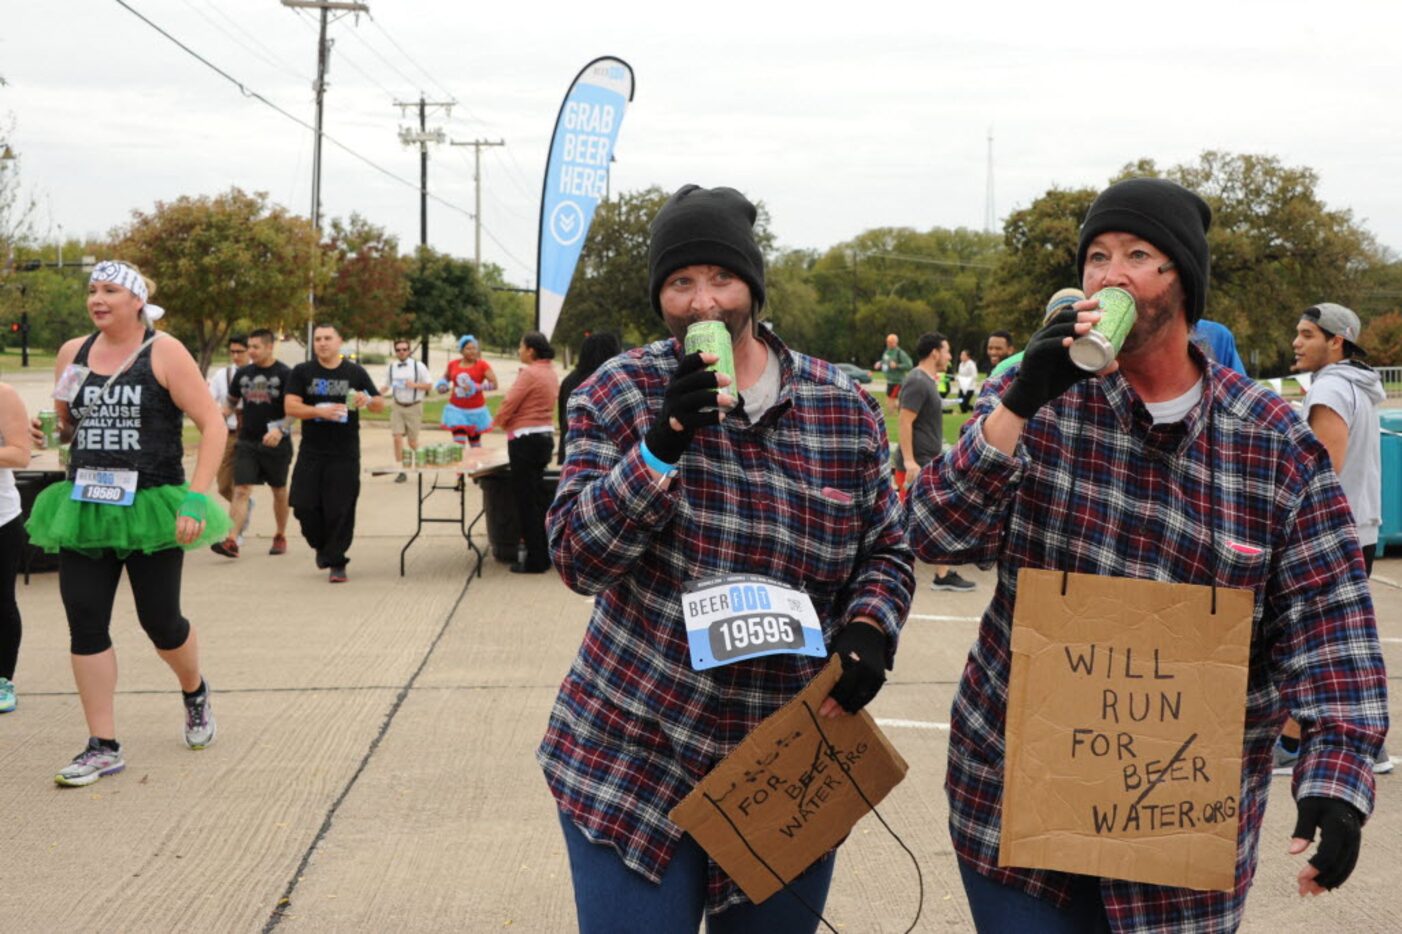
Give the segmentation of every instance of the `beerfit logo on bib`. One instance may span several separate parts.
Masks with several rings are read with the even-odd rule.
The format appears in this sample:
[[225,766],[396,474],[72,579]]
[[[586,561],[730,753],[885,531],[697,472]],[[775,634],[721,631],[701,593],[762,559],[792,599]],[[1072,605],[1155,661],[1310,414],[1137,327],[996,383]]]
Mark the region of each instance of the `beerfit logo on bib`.
[[86,386],[81,391],[82,405],[78,413],[79,425],[72,441],[77,449],[101,451],[141,451],[139,440],[141,425],[142,385],[113,385],[105,389],[98,386]]

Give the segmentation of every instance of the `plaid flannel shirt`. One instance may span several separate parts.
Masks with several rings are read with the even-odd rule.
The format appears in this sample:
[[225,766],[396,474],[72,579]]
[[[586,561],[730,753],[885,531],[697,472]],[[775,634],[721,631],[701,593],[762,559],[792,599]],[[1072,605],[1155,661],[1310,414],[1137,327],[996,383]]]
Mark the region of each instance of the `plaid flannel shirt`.
[[[871,617],[885,630],[891,654],[909,608],[914,580],[903,515],[891,482],[887,437],[879,404],[829,364],[789,351],[774,335],[762,335],[781,361],[780,400],[755,423],[740,414],[697,432],[668,490],[645,465],[638,449],[681,358],[678,343],[668,339],[615,357],[572,394],[569,404],[569,440],[557,496],[547,518],[552,558],[568,587],[597,597],[581,648],[561,687],[537,756],[559,807],[593,841],[613,845],[627,866],[654,881],[660,880],[683,833],[666,816],[685,794],[767,716],[798,692],[823,666],[826,660],[784,653],[697,672],[692,669],[681,607],[682,583],[725,573],[757,573],[806,590],[817,610],[827,642],[855,616]],[[712,863],[708,875],[708,911],[715,912],[745,899],[734,883]]]
[[1030,419],[1013,457],[988,445],[981,427],[1015,373],[990,382],[980,397],[974,420],[952,452],[922,473],[911,496],[911,538],[917,555],[930,562],[998,564],[998,584],[969,657],[953,704],[946,787],[957,857],[998,882],[1065,905],[1069,877],[1061,872],[998,867],[1009,651],[1017,572],[1024,567],[1249,589],[1256,594],[1247,690],[1235,890],[1211,892],[1104,879],[1100,887],[1111,925],[1116,931],[1202,932],[1236,930],[1252,879],[1272,768],[1272,748],[1288,710],[1301,723],[1304,738],[1294,776],[1294,794],[1339,798],[1370,814],[1374,792],[1372,763],[1387,730],[1386,680],[1366,576],[1346,501],[1320,444],[1282,398],[1191,350],[1204,373],[1204,399],[1180,423],[1157,425],[1121,374],[1084,380]]

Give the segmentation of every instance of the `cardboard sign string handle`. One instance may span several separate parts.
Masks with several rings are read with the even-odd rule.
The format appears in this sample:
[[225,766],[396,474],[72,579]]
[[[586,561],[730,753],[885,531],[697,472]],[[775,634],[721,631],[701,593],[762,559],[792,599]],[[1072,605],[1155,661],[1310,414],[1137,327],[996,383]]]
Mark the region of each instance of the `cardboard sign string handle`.
[[[820,720],[810,705],[805,700],[802,705],[817,730],[825,754],[843,773],[864,803],[896,842],[908,855],[917,873],[918,898],[916,915],[904,934],[910,934],[916,927],[923,911],[924,890],[923,875],[917,858],[899,835],[891,828],[862,789],[852,773],[849,765],[841,761],[833,744],[828,738]],[[817,910],[810,905],[789,886],[778,873],[754,848],[741,830],[715,799],[706,793],[705,798],[733,831],[752,857],[779,882],[783,889],[787,891],[830,931],[839,934],[831,923]]]

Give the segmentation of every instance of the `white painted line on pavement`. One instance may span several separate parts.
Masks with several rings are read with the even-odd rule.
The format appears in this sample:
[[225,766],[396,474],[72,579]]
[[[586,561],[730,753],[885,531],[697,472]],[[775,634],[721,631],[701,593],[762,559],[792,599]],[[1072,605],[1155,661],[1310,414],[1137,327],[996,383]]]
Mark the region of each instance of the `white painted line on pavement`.
[[947,723],[901,719],[878,718],[874,721],[879,727],[906,728],[945,731],[950,730],[950,725]]
[[1402,643],[1402,638],[1388,637],[1380,637],[1380,642],[1387,643]]
[[1380,582],[1397,589],[1402,589],[1402,584],[1387,577],[1377,574],[1373,574],[1369,579],[1370,581],[1375,581]]
[[981,618],[977,616],[961,616],[918,614],[909,614],[908,619],[944,622],[976,622]]

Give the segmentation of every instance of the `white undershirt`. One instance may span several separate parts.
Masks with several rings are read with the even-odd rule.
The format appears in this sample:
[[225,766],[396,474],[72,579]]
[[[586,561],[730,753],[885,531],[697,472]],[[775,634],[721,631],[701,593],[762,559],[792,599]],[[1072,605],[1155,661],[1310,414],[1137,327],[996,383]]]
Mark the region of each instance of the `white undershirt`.
[[757,423],[760,419],[778,400],[781,387],[781,374],[780,363],[776,353],[768,344],[764,344],[767,356],[765,367],[757,381],[750,387],[739,390],[739,395],[743,399],[745,411],[752,424]]
[[1203,396],[1203,378],[1199,379],[1190,389],[1178,397],[1162,402],[1145,402],[1145,406],[1151,415],[1155,424],[1167,424],[1179,422],[1200,402]]

